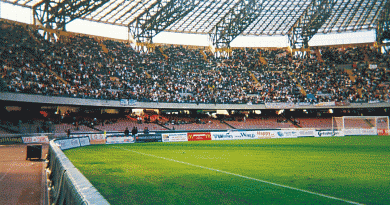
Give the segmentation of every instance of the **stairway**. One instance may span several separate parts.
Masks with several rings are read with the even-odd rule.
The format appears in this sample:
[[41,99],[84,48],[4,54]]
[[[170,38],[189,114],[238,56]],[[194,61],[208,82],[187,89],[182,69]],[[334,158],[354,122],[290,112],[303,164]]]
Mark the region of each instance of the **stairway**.
[[316,57],[317,55],[317,60],[322,63],[323,62],[325,61],[322,59],[322,56],[318,48],[316,50],[315,48]]
[[[356,82],[356,77],[351,69],[347,69],[345,68],[344,70],[348,75],[350,79],[352,82]],[[362,88],[357,89],[357,87],[354,83],[354,86],[353,86],[357,92],[360,98],[361,96],[362,98]]]
[[261,63],[261,64],[266,65],[268,64],[265,58],[260,56],[259,59]]
[[166,54],[164,54],[162,47],[159,47],[159,50],[163,56],[164,56],[166,60],[169,58]]
[[[304,96],[308,95],[307,94],[305,90],[302,85],[298,82],[298,81],[294,76],[293,80],[297,83],[296,84],[300,89],[301,94]],[[288,73],[290,74],[288,75],[293,76],[293,73],[291,72]]]
[[98,41],[98,42],[101,47],[103,52],[107,54],[108,54],[108,50],[105,44],[102,43],[102,41]]
[[202,54],[205,61],[208,62],[209,62],[207,58],[207,56],[204,51],[205,50],[201,50],[201,54]]

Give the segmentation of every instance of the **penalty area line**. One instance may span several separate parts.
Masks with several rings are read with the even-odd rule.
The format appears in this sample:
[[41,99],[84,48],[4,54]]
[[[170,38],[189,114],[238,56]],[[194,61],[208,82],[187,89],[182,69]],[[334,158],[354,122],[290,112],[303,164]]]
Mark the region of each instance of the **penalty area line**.
[[133,152],[138,154],[156,158],[164,159],[165,160],[179,163],[191,166],[209,170],[218,172],[243,178],[268,184],[293,190],[294,190],[310,194],[319,196],[344,202],[351,204],[362,205],[361,203],[356,202],[340,198],[327,195],[302,189],[297,188],[271,182],[251,177],[233,173],[221,170],[203,166],[199,165],[192,164],[187,162],[180,161],[172,159],[145,153],[140,152],[129,149],[127,149],[119,147],[114,147],[116,148],[124,150]]

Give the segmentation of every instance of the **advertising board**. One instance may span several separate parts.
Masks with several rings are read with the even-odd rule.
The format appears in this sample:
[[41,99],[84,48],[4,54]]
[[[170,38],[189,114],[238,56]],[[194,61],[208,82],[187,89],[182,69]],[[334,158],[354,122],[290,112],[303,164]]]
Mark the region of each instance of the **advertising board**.
[[80,146],[86,146],[90,145],[89,137],[81,137],[79,138],[80,144]]
[[21,137],[0,137],[0,144],[6,144],[19,143],[23,143],[23,141]]
[[277,136],[278,138],[277,131],[272,130],[268,131],[244,131],[230,130],[232,131],[224,132],[211,132],[212,140],[228,140],[247,139],[264,139],[277,138]]
[[277,138],[297,138],[298,136],[298,131],[294,130],[280,130],[278,131],[277,132]]
[[360,135],[377,135],[377,129],[344,129],[344,132],[345,136]]
[[55,140],[55,142],[59,147],[62,150],[78,147],[80,147],[80,143],[79,138],[71,138],[69,139]]
[[23,141],[23,143],[48,143],[49,141],[48,136],[34,136],[32,137],[22,137]]
[[90,135],[86,135],[88,136],[90,140],[90,144],[103,144],[107,143],[105,141],[105,135],[103,134],[88,134]]
[[211,140],[211,133],[209,132],[203,132],[201,133],[187,133],[187,137],[188,141],[196,141],[207,140]]
[[187,134],[188,133],[166,133],[162,134],[162,141],[165,142],[177,142],[188,141]]
[[139,142],[160,142],[162,141],[162,137],[161,134],[151,133],[147,134],[139,134],[136,136],[136,140],[134,141]]
[[317,133],[316,137],[325,137],[340,136],[344,136],[344,135],[343,131],[335,130],[334,131],[330,130],[325,130],[327,131],[318,131],[318,135]]
[[106,139],[106,144],[119,144],[130,143],[134,143],[134,138],[129,136],[126,137],[122,136],[107,136]]
[[385,129],[378,129],[377,131],[378,135],[383,135],[381,136],[388,135],[389,135],[389,130]]

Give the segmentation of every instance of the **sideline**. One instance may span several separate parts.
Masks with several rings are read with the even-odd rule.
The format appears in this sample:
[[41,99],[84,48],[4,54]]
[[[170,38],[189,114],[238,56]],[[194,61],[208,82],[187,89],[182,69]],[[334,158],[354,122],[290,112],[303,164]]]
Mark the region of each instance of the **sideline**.
[[0,177],[0,182],[4,179],[6,175],[10,172],[13,167],[15,166],[16,162],[13,162],[4,174],[4,175]]
[[218,172],[243,178],[252,180],[281,187],[290,189],[319,196],[340,201],[345,202],[350,204],[363,205],[363,204],[356,202],[331,196],[306,190],[288,186],[258,179],[242,175],[229,172],[212,168],[202,166],[189,163],[172,159],[145,153],[139,152],[132,150],[114,146],[116,148],[124,150],[133,152],[139,154],[156,158],[164,159],[165,160],[184,164],[200,168]]

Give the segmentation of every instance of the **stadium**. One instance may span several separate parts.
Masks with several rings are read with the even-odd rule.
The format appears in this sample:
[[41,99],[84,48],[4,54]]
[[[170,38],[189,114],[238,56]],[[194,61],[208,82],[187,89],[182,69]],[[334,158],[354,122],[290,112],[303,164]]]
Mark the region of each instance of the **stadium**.
[[386,0],[305,0],[301,1],[283,0],[145,0],[78,0],[72,1],[50,0],[1,0],[0,5],[0,153],[4,158],[0,165],[0,204],[361,204],[390,204],[389,121],[390,98],[389,17],[390,2]]

